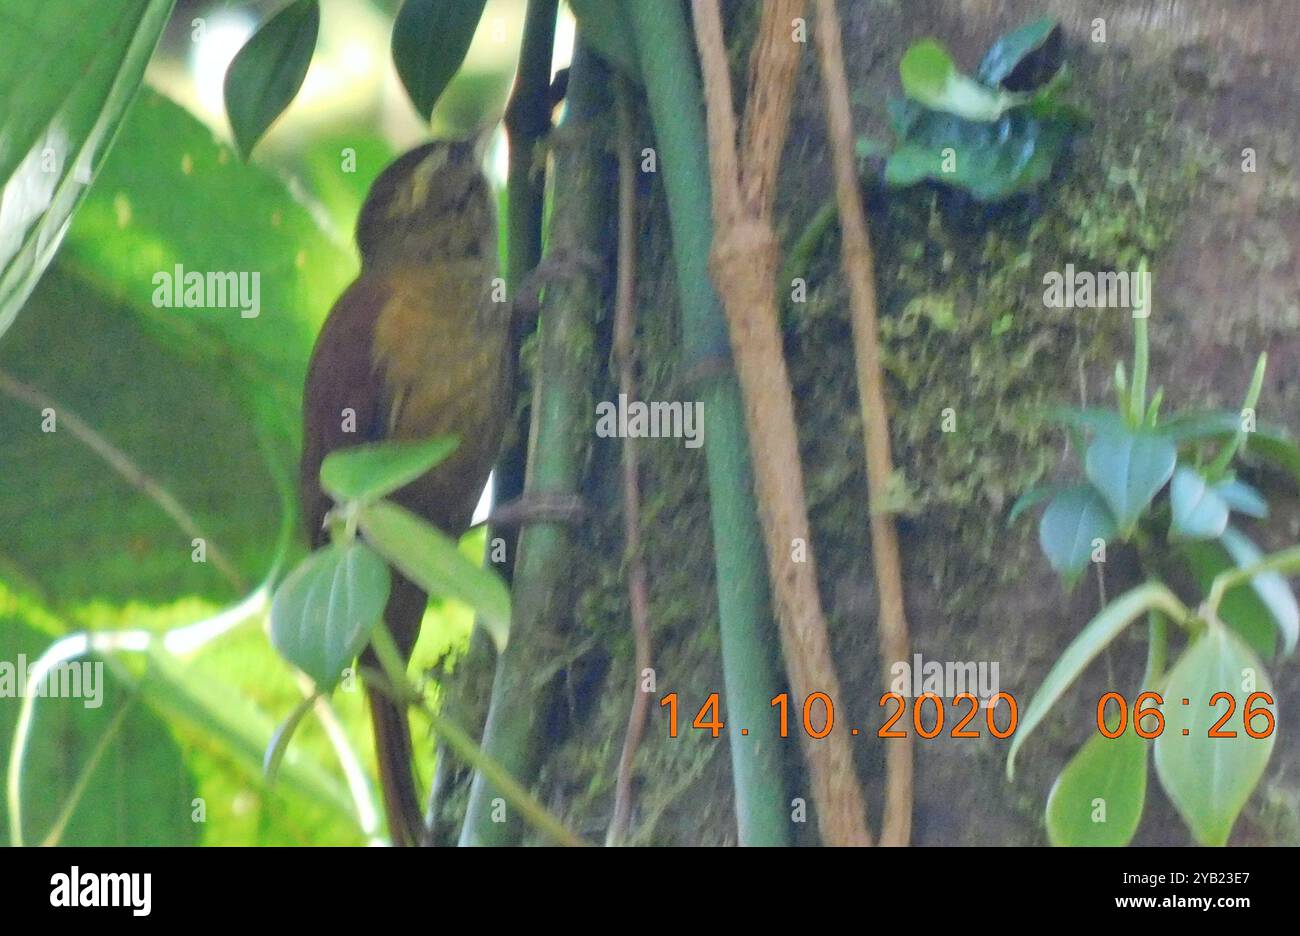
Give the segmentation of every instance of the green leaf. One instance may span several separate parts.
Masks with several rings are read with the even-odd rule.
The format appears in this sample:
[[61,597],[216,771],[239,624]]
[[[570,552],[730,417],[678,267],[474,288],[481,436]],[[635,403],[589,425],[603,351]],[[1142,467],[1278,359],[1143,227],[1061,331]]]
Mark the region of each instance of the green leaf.
[[1007,525],[1012,525],[1021,515],[1040,503],[1058,494],[1062,489],[1056,485],[1036,485],[1023,493],[1013,504],[1008,514]]
[[245,160],[269,127],[294,99],[303,83],[314,52],[319,30],[320,14],[317,0],[294,0],[263,24],[235,56],[227,70],[223,87],[226,110],[237,148]]
[[1179,623],[1187,617],[1188,611],[1163,584],[1152,581],[1131,589],[1102,609],[1084,628],[1060,656],[1029,703],[1008,751],[1007,772],[1009,778],[1014,776],[1015,757],[1020,747],[1064,693],[1092,660],[1131,623],[1149,610],[1157,609]]
[[1213,485],[1213,491],[1234,511],[1258,519],[1266,519],[1269,515],[1269,504],[1261,493],[1251,485],[1237,479],[1225,479]]
[[1071,125],[1059,120],[1043,121],[1021,108],[991,123],[971,121],[944,112],[922,111],[915,117],[903,142],[890,157],[885,170],[885,180],[890,186],[903,187],[929,179],[969,191],[979,201],[996,202],[1036,188],[1049,178],[1054,164],[1073,131]]
[[390,587],[389,571],[377,554],[363,543],[355,541],[345,544],[331,544],[312,553],[283,582],[274,596],[270,616],[272,643],[286,659],[313,679],[320,692],[328,693],[337,683],[343,672],[367,643],[370,633],[383,614]]
[[1067,488],[1055,496],[1044,512],[1039,525],[1039,543],[1052,566],[1070,587],[1089,564],[1095,540],[1107,541],[1116,535],[1117,528],[1106,505],[1090,485],[1082,484]]
[[[1273,748],[1275,731],[1264,738],[1251,738],[1244,730],[1243,715],[1250,692],[1274,693],[1269,675],[1250,649],[1230,630],[1213,622],[1205,633],[1195,640],[1170,672],[1164,690],[1166,727],[1155,743],[1155,767],[1162,785],[1199,844],[1225,845],[1237,817],[1263,773]],[[1220,691],[1232,694],[1234,704],[1232,715],[1219,730],[1236,733],[1235,737],[1208,737],[1208,732],[1228,708],[1224,699],[1211,706],[1211,698]],[[1252,719],[1255,730],[1264,730],[1263,718]],[[1256,704],[1255,708],[1266,708],[1276,714],[1276,707]]]
[[[1276,652],[1277,630],[1270,611],[1249,583],[1243,583],[1225,593],[1218,612],[1219,618],[1233,629],[1265,660],[1272,659]],[[1179,552],[1184,558],[1202,593],[1208,592],[1215,577],[1221,572],[1237,566],[1220,540],[1186,542],[1180,546]]]
[[934,39],[924,39],[913,44],[904,55],[900,63],[900,76],[904,90],[910,98],[933,110],[946,112],[969,120],[986,122],[996,120],[1011,107],[1024,101],[1024,96],[992,89],[975,81],[960,72],[946,49]]
[[4,205],[4,222],[0,232],[0,336],[7,330],[58,249],[69,222],[106,157],[123,117],[138,91],[146,67],[171,12],[173,0],[73,0],[35,6],[27,0],[0,0],[0,29],[4,50],[0,65],[0,198]]
[[1014,91],[1027,91],[1045,85],[1059,72],[1062,62],[1062,31],[1057,21],[1049,17],[1043,17],[1022,26],[998,39],[985,55],[977,69],[976,76],[979,81],[991,86],[999,85]]
[[453,541],[425,521],[397,505],[384,500],[366,505],[358,514],[358,525],[367,540],[403,575],[434,596],[452,598],[462,601],[478,612],[482,621],[499,649],[503,649],[507,641],[511,615],[509,591],[497,573],[474,564],[462,555]]
[[421,117],[428,122],[438,99],[460,67],[469,48],[487,0],[405,0],[394,22],[391,47],[394,64],[408,95]]
[[322,488],[337,501],[360,500],[374,500],[384,497],[420,477],[451,455],[459,444],[455,437],[440,437],[425,441],[364,444],[334,451],[325,458],[319,471]]
[[1147,782],[1147,741],[1138,736],[1130,725],[1119,737],[1113,739],[1099,733],[1093,735],[1068,763],[1052,787],[1046,807],[1046,824],[1052,845],[1073,847],[1126,846],[1135,834],[1143,812]]
[[1173,474],[1177,458],[1176,445],[1168,438],[1151,432],[1106,430],[1098,433],[1088,448],[1085,458],[1085,473],[1109,506],[1123,534],[1127,535],[1150,503]]
[[1247,435],[1245,450],[1247,457],[1254,456],[1280,470],[1289,474],[1294,484],[1300,489],[1300,447],[1280,430],[1267,430],[1261,427]]
[[1228,503],[1205,480],[1196,470],[1186,466],[1180,466],[1173,475],[1170,492],[1170,500],[1172,513],[1170,535],[1187,539],[1215,539],[1223,533],[1227,526],[1229,511]]
[[1189,411],[1173,416],[1159,425],[1155,431],[1178,442],[1236,434],[1239,429],[1241,417],[1238,413],[1230,411]]
[[[1266,607],[1274,624],[1282,638],[1284,655],[1289,655],[1293,652],[1300,637],[1300,608],[1286,578],[1276,571],[1265,571],[1252,576],[1250,583],[1253,590]],[[1258,547],[1247,537],[1233,527],[1229,527],[1219,539],[1238,567],[1246,567],[1261,561],[1264,557]]]

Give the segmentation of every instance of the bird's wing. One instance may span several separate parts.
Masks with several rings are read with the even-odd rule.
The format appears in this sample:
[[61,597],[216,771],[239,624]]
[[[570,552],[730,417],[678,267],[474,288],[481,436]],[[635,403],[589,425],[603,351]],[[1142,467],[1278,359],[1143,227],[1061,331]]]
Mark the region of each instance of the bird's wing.
[[313,546],[320,545],[327,537],[322,528],[323,519],[333,502],[319,487],[319,468],[324,458],[333,450],[383,439],[385,431],[383,374],[374,369],[371,344],[375,320],[391,295],[391,288],[380,278],[371,276],[358,279],[336,302],[317,339],[310,363],[304,396],[304,435],[300,474],[301,496],[305,523]]

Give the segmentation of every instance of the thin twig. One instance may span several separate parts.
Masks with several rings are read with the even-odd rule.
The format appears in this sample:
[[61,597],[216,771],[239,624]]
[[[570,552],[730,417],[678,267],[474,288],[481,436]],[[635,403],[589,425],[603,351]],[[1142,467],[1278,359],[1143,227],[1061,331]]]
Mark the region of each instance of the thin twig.
[[236,567],[202,530],[196,521],[170,492],[140,468],[123,452],[101,435],[67,406],[57,402],[42,391],[19,380],[0,369],[0,391],[40,411],[47,408],[54,410],[62,424],[69,432],[101,458],[125,480],[155,502],[176,524],[187,537],[203,539],[214,566],[237,592],[244,593],[248,589]]
[[[754,462],[756,491],[787,672],[797,704],[818,690],[836,699],[840,693],[816,579],[790,380],[784,358],[775,294],[778,248],[771,224],[770,198],[760,197],[757,214],[742,200],[743,170],[736,153],[736,125],[718,0],[693,0],[694,20],[704,82],[713,184],[715,238],[711,252],[711,268],[724,304],[737,371],[743,391],[747,425]],[[847,732],[834,730],[822,740],[803,739],[822,840],[829,845],[869,845],[871,841]],[[788,116],[790,93],[757,86],[748,96],[753,108],[746,137],[763,142],[754,155],[755,190],[765,192],[777,169]],[[793,69],[757,72],[754,77],[759,85],[793,80]],[[779,12],[763,17],[762,28],[784,34],[789,24]],[[783,40],[769,35],[759,40],[760,47]],[[805,561],[795,561],[793,551],[801,543]],[[780,10],[792,7],[790,0],[780,0]]]
[[[888,686],[891,664],[911,658],[899,550],[893,519],[884,509],[893,468],[883,370],[880,361],[873,256],[858,181],[847,80],[844,63],[840,24],[833,0],[816,0],[815,35],[820,61],[840,213],[842,264],[849,283],[855,354],[865,440],[873,562],[879,603],[879,633],[884,680]],[[881,845],[906,845],[910,837],[913,790],[913,755],[911,736],[890,741],[886,754],[887,783]]]
[[[626,839],[632,811],[632,765],[643,735],[650,696],[641,688],[642,675],[652,667],[647,576],[641,546],[637,439],[629,435],[623,442],[622,464],[625,559],[628,571],[629,607],[635,647],[633,699],[618,767],[615,799],[606,845],[621,845]],[[616,84],[619,126],[619,202],[618,255],[613,346],[621,396],[630,401],[637,397],[635,344],[636,200],[636,168],[633,151],[630,91],[621,77]]]

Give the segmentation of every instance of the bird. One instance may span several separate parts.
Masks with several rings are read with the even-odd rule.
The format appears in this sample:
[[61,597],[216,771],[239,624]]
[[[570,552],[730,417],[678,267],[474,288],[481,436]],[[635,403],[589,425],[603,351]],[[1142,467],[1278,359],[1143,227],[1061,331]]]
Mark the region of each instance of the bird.
[[[452,455],[390,497],[454,539],[466,533],[498,452],[511,414],[517,353],[511,304],[499,300],[497,221],[493,196],[473,140],[426,142],[398,158],[377,176],[360,210],[355,234],[361,261],[360,273],[334,304],[315,342],[305,383],[300,488],[304,516],[313,549],[327,543],[326,516],[334,505],[318,481],[321,463],[330,452],[359,444],[455,437],[459,443]],[[420,845],[425,826],[412,764],[412,743],[406,710],[373,685],[367,686],[383,802],[394,845]],[[394,570],[383,618],[405,662],[410,660],[427,602],[426,592]],[[361,655],[361,669],[379,669],[372,647]]]

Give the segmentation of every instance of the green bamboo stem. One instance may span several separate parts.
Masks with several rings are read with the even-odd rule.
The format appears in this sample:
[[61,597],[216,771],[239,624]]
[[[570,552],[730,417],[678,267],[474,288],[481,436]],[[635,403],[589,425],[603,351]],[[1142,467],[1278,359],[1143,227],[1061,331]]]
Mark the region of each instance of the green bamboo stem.
[[769,702],[783,686],[777,651],[779,642],[769,614],[765,556],[757,514],[742,400],[731,366],[727,326],[706,267],[713,233],[707,139],[693,41],[680,4],[661,0],[621,0],[636,45],[651,115],[669,208],[673,252],[682,315],[683,371],[702,375],[695,386],[704,406],[707,468],[717,584],[726,710],[740,844],[776,846],[789,844],[791,828],[784,774],[783,746]]
[[[545,712],[544,686],[537,674],[541,664],[554,656],[558,629],[572,605],[567,589],[572,576],[573,536],[567,524],[551,522],[528,523],[521,534],[513,582],[513,622],[510,642],[499,660],[481,749],[511,776],[527,779],[535,775],[538,758],[538,729]],[[524,497],[572,496],[577,492],[590,428],[589,384],[596,365],[594,353],[594,324],[600,293],[591,273],[580,271],[548,286],[542,310],[531,451]],[[551,252],[564,258],[598,254],[605,218],[612,209],[599,167],[603,146],[590,127],[594,118],[607,105],[603,95],[609,74],[579,41],[570,74],[568,111],[556,141],[555,205],[550,236]],[[474,775],[460,845],[501,845],[518,843],[521,831],[518,815],[509,810],[501,822],[496,801],[503,793],[482,770]]]

